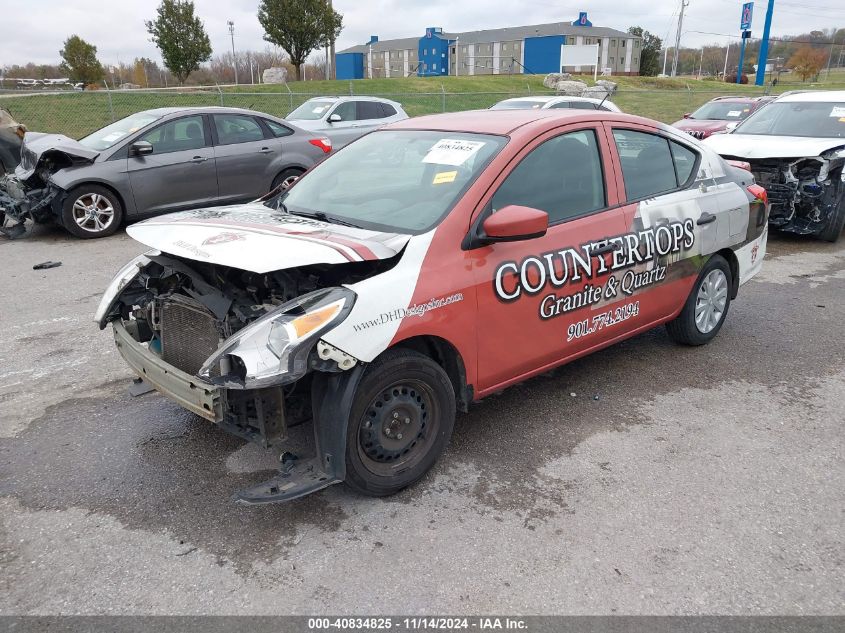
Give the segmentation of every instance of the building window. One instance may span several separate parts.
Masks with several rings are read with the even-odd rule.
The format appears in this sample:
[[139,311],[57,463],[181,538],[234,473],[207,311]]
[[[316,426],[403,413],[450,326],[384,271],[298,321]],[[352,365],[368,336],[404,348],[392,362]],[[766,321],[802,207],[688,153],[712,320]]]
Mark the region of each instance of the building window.
[[621,40],[621,46],[624,47],[626,46],[626,40]]
[[435,71],[437,70],[437,63],[433,63],[432,66],[432,70]]
[[610,57],[609,60],[609,64],[612,65],[614,64],[614,57]]
[[633,64],[636,65],[638,64],[638,58],[634,58],[633,60]]
[[610,41],[610,45],[611,47],[615,47],[616,45],[616,41],[615,39],[611,39]]
[[501,51],[504,52],[508,50],[508,45],[509,44],[505,43],[501,45]]

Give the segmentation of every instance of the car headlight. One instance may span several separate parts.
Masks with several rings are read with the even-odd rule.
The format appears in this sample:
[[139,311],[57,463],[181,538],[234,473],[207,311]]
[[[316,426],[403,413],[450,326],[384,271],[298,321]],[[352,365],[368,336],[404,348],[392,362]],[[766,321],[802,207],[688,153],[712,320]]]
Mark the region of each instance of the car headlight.
[[311,292],[285,304],[241,330],[223,342],[217,351],[208,358],[198,374],[205,380],[231,388],[252,389],[293,382],[307,373],[307,360],[314,341],[324,332],[330,329],[345,319],[355,302],[356,294],[347,288],[336,287]]
[[94,320],[99,326],[101,330],[105,328],[106,324],[106,320],[111,310],[119,295],[126,286],[137,277],[141,269],[151,262],[150,258],[160,255],[160,251],[153,250],[136,257],[118,271],[105,290],[98,307],[95,313]]

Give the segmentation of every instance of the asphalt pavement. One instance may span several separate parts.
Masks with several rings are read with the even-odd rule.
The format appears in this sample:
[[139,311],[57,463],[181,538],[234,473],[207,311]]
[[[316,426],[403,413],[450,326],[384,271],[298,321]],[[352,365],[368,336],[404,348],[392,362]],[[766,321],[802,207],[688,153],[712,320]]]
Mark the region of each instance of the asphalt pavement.
[[[77,241],[56,228],[38,227],[28,239],[0,240],[0,614],[485,614],[845,614],[843,423],[845,419],[845,237],[836,245],[782,235],[771,235],[763,273],[743,288],[719,336],[708,346],[692,349],[673,345],[661,327],[485,400],[459,416],[451,446],[439,465],[416,486],[388,499],[364,498],[339,485],[290,504],[243,508],[230,502],[231,492],[270,476],[277,455],[233,438],[154,393],[132,399],[126,392],[131,376],[114,347],[109,330],[101,332],[91,320],[100,294],[116,270],[143,248],[123,234],[99,241]],[[63,266],[35,272],[31,266],[49,259]]]

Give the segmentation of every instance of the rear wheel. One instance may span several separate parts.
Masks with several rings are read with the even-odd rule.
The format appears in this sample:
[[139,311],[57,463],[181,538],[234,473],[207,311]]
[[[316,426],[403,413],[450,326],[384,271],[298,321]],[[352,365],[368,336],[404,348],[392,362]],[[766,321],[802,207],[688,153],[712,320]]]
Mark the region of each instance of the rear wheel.
[[110,190],[98,185],[89,184],[80,186],[71,190],[64,202],[61,217],[63,226],[72,234],[83,239],[88,239],[104,237],[114,234],[119,228],[123,218],[123,209],[116,195]]
[[275,177],[271,186],[271,191],[282,185],[287,188],[293,184],[302,175],[303,171],[295,168],[290,168],[283,171]]
[[434,464],[443,452],[452,434],[455,416],[455,394],[447,373],[432,359],[411,350],[393,350],[387,352],[370,366],[357,389],[348,428],[346,459],[346,484],[355,491],[372,496],[386,496],[397,492],[419,480]]
[[665,325],[670,337],[678,343],[695,346],[705,344],[714,338],[721,328],[727,315],[731,300],[732,274],[728,263],[721,255],[713,255],[701,272],[679,316]]

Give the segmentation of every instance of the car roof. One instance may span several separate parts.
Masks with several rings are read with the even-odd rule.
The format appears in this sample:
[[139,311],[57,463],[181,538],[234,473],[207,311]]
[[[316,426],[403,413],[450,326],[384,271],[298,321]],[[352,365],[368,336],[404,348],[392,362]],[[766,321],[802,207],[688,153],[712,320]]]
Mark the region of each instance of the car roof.
[[184,107],[164,107],[146,110],[145,113],[155,114],[161,116],[166,116],[178,114],[192,113],[238,113],[262,116],[277,119],[279,117],[262,112],[248,109],[222,106],[188,106]]
[[325,96],[316,96],[307,100],[310,101],[316,101],[320,100],[325,101],[339,102],[350,101],[368,101],[392,104],[393,105],[401,105],[397,102],[389,99],[379,97],[363,95],[359,96],[351,95],[353,96],[337,96],[327,95]]
[[711,99],[711,102],[716,101],[734,103],[751,103],[771,99],[774,97],[762,96],[754,96],[732,95],[727,96],[722,96]]
[[786,102],[841,102],[845,101],[845,91],[800,91],[802,92],[789,93],[781,96],[776,100]]
[[637,123],[668,128],[661,123],[633,115],[599,110],[531,109],[515,110],[479,110],[422,116],[386,125],[384,129],[429,130],[501,135],[508,135],[521,128],[539,133],[563,124],[596,121],[611,121]]
[[601,103],[601,100],[593,97],[586,97],[563,95],[549,95],[545,96],[532,96],[518,97],[506,99],[498,103],[516,102],[518,101],[523,102],[549,103],[553,102],[574,101],[597,103]]

